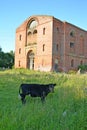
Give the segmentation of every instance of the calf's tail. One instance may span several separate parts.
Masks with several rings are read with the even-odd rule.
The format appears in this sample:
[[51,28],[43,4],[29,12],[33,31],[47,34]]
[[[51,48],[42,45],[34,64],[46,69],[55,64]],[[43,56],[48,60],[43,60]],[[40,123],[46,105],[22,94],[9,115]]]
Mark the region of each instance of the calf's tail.
[[19,91],[19,95],[21,95],[21,86],[20,84]]
[[19,96],[20,94],[20,90],[21,88],[19,86]]

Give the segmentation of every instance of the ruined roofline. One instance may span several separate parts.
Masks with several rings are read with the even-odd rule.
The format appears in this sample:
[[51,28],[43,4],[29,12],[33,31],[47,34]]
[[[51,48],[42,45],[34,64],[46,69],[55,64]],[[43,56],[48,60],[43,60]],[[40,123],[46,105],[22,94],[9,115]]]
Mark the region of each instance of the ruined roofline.
[[86,32],[87,34],[87,30],[83,29],[84,28],[78,27],[79,26],[72,24],[74,23],[70,23],[66,21],[63,21],[51,15],[33,15],[29,17],[25,20],[24,21],[23,23],[18,26],[18,28],[16,28],[16,31],[22,26],[26,24],[28,24],[26,23],[30,20],[29,19],[36,17],[49,17],[53,19],[53,20],[57,20],[62,23],[71,25],[72,26],[76,28]]
[[16,33],[18,29],[19,31],[20,27],[23,27],[23,25],[27,24],[29,20],[29,19],[33,19],[35,17],[49,17],[53,19],[53,16],[49,15],[33,15],[29,17],[22,22],[22,24],[20,24],[16,29]]
[[83,31],[87,33],[87,30],[83,29],[84,28],[78,27],[78,26],[73,24],[66,21],[63,21],[64,24],[68,24],[74,27]]

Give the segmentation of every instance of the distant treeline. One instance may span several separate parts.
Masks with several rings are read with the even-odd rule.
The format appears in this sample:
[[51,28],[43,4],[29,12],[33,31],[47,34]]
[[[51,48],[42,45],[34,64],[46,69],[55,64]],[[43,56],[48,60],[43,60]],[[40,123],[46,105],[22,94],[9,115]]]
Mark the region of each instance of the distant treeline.
[[14,63],[14,53],[15,52],[11,51],[7,53],[3,52],[1,47],[0,50],[0,68],[5,69],[6,68],[10,68],[11,69],[13,67]]

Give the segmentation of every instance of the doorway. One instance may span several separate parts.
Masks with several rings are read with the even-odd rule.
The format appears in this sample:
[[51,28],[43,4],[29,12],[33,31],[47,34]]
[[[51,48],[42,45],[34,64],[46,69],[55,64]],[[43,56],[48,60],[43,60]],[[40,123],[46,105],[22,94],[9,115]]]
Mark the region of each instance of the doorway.
[[34,70],[34,55],[33,51],[29,51],[27,57],[27,68],[31,69],[29,70]]

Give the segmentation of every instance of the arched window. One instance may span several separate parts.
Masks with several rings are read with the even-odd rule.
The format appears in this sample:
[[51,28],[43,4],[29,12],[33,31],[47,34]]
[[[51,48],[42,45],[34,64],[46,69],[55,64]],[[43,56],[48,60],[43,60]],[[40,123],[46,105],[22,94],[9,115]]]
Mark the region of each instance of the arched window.
[[74,48],[75,43],[70,42],[70,48]]
[[19,40],[21,41],[22,37],[21,33],[19,36]]
[[33,34],[36,34],[37,32],[36,28],[33,32]]
[[45,51],[45,44],[43,44],[43,51]]
[[59,32],[59,27],[57,27],[57,32]]
[[45,28],[43,28],[43,35],[45,35]]
[[75,36],[75,32],[73,31],[71,31],[70,34],[71,37],[74,37]]
[[20,67],[21,65],[21,61],[19,60],[18,66]]
[[36,28],[36,27],[38,24],[39,23],[35,20],[33,20],[28,24],[28,28],[31,29]]
[[19,54],[21,54],[21,48],[19,48]]
[[71,67],[74,67],[74,60],[72,58],[71,63]]
[[32,34],[30,30],[28,33],[28,35],[31,35]]
[[[37,28],[38,22],[36,20],[32,19],[31,19],[28,24],[27,27],[27,34],[28,36],[32,36],[32,34],[36,34],[37,32],[36,26]],[[29,41],[29,38],[28,39]]]
[[83,61],[81,59],[80,64],[81,65],[83,65]]

